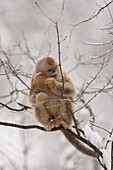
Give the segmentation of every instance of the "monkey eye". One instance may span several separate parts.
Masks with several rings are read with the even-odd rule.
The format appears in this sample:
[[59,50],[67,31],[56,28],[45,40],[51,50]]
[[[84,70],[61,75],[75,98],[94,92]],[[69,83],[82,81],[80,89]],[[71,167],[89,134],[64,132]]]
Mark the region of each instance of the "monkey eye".
[[53,71],[53,69],[49,69],[48,72],[48,73],[52,73]]
[[57,68],[56,66],[54,69],[50,69],[49,68],[48,73],[55,73]]

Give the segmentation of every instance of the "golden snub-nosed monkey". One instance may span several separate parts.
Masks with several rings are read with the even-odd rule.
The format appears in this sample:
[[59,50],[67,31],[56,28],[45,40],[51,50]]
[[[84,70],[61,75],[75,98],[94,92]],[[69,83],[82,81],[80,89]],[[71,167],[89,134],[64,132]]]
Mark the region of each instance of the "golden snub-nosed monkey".
[[[57,62],[52,58],[48,57],[46,57],[38,62],[34,71],[31,84],[31,89],[29,93],[29,99],[34,108],[35,115],[38,121],[43,125],[44,125],[47,130],[50,130],[55,127],[59,127],[61,125],[65,128],[70,128],[72,124],[72,118],[71,113],[75,112],[74,111],[73,103],[70,101],[74,99],[75,92],[74,87],[71,81],[63,71],[64,87],[64,89],[63,87],[62,78],[59,66]],[[62,93],[62,87],[63,88],[63,96]]]

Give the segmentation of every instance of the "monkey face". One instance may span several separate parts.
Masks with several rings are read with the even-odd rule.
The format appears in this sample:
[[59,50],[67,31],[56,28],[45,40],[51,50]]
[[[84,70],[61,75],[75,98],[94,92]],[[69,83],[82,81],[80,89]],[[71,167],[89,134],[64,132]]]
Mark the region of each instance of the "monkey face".
[[52,68],[48,70],[48,76],[51,77],[57,77],[57,67],[53,68]]
[[53,58],[47,57],[43,59],[38,62],[36,68],[35,72],[36,74],[41,73],[39,74],[45,77],[45,78],[50,77],[52,77],[57,78],[59,74],[59,71],[58,64]]

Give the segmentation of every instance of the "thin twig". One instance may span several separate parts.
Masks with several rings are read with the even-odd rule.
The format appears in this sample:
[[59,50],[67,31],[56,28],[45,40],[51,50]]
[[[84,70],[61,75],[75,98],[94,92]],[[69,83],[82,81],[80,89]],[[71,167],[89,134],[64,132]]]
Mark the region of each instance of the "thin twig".
[[63,0],[62,8],[59,19],[58,18],[57,23],[60,21],[63,14],[65,2],[65,0]]
[[58,48],[58,52],[59,64],[61,76],[62,80],[62,84],[61,95],[63,95],[64,87],[64,80],[62,68],[61,63],[61,52],[60,43],[59,32],[58,23],[56,23],[56,30],[57,34]]
[[105,53],[104,53],[98,56],[92,56],[92,59],[98,59],[103,57],[108,54],[112,51],[113,51],[113,48],[108,49]]
[[111,43],[112,45],[113,41],[113,40],[109,40],[104,43],[100,43],[90,42],[81,41],[83,44],[95,46],[102,46],[107,45]]
[[[111,12],[109,6],[107,8],[112,21],[113,23],[113,17]],[[105,4],[107,4],[106,1],[107,0],[103,0]]]
[[94,123],[91,122],[92,126],[96,127],[103,130],[108,133],[111,134],[111,132],[104,128],[94,124]]
[[50,18],[41,8],[37,2],[35,2],[36,5],[44,16],[45,16],[53,23],[55,23],[55,21]]
[[99,70],[95,76],[93,78],[87,85],[79,94],[76,100],[77,101],[81,98],[79,97],[83,97],[82,96],[86,90],[94,81],[95,79],[96,81],[97,76],[100,74],[101,70],[105,67],[104,62],[105,62],[105,58],[104,58],[101,66]]
[[[80,111],[80,110],[86,106],[88,105],[86,104],[88,104],[99,94],[109,85],[109,82],[107,82],[106,85],[104,85],[102,89],[101,89],[90,99],[81,107],[73,112],[73,114],[76,112]],[[111,78],[110,82],[112,80]]]
[[[92,107],[91,109],[90,105],[86,104],[88,105],[85,105],[85,108],[88,109],[88,110],[90,114],[91,119],[93,119],[89,122],[91,122],[91,124],[95,122],[95,114],[93,112]],[[85,104],[85,100],[83,98],[81,99],[79,100],[84,104]]]

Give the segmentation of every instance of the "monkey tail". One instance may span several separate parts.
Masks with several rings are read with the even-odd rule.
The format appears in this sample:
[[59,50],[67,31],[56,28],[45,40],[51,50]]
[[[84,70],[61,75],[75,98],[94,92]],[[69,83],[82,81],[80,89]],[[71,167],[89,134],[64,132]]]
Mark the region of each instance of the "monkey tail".
[[91,156],[98,159],[100,155],[102,158],[102,154],[95,146],[95,150],[89,148],[84,145],[83,142],[81,142],[78,138],[77,140],[76,134],[69,129],[66,129],[62,128],[61,130],[64,135],[69,142],[78,150],[84,154],[89,155],[87,156]]

